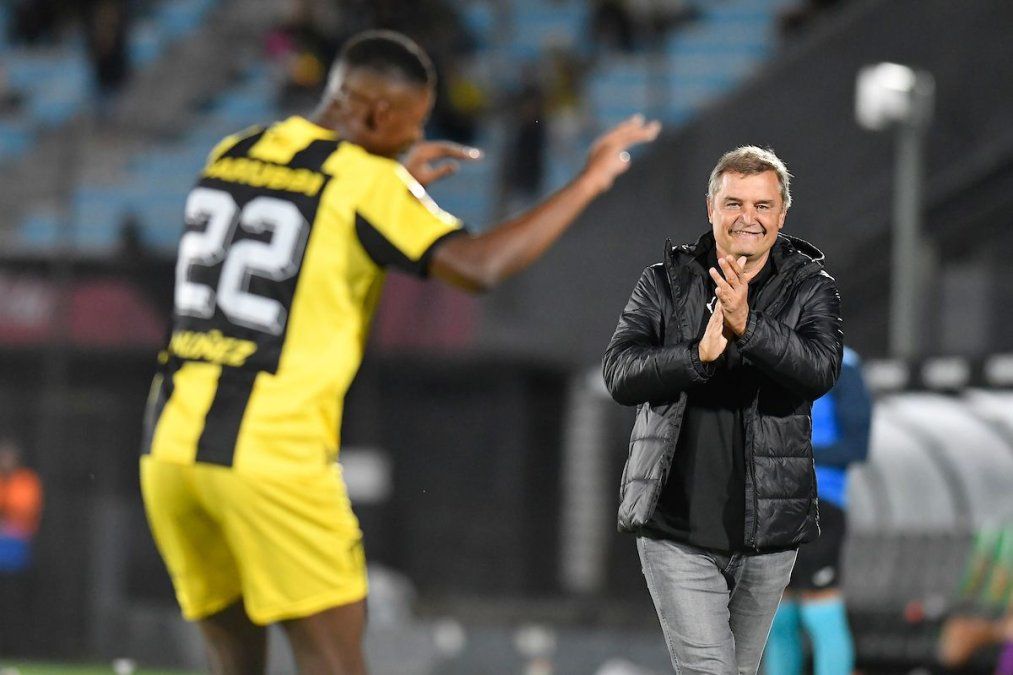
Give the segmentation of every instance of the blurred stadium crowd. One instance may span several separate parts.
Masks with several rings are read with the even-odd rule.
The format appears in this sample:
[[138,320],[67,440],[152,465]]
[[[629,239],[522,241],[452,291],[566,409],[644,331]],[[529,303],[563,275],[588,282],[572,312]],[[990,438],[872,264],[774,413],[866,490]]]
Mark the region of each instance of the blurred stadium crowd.
[[[199,641],[179,618],[137,500],[136,457],[145,395],[171,304],[173,265],[185,196],[212,143],[239,128],[311,110],[343,39],[367,27],[393,28],[414,37],[435,59],[440,89],[427,134],[482,147],[487,158],[433,189],[435,200],[476,229],[532,203],[572,175],[594,133],[637,110],[665,121],[667,135],[531,276],[511,283],[482,307],[457,292],[394,277],[378,314],[366,364],[347,404],[342,461],[374,566],[369,646],[376,673],[664,673],[668,662],[631,542],[614,534],[615,491],[631,418],[607,399],[594,365],[642,263],[659,257],[666,237],[690,242],[704,229],[704,176],[719,153],[740,143],[772,144],[796,176],[797,199],[786,228],[823,248],[844,295],[846,339],[862,353],[876,402],[870,458],[851,470],[852,533],[846,547],[844,584],[861,672],[993,672],[1002,644],[1013,636],[1004,618],[1013,599],[1013,394],[1013,341],[1010,207],[1013,201],[1013,48],[1003,34],[1013,20],[1009,4],[870,0],[88,0],[13,0],[0,5],[0,401],[0,438],[18,439],[26,461],[40,475],[46,499],[29,566],[3,572],[4,632],[0,656],[82,660],[126,656],[154,665],[200,668]],[[926,162],[926,323],[918,359],[891,360],[885,336],[892,153],[891,139],[862,132],[853,122],[852,88],[858,66],[882,60],[906,60],[935,74],[939,99]]]

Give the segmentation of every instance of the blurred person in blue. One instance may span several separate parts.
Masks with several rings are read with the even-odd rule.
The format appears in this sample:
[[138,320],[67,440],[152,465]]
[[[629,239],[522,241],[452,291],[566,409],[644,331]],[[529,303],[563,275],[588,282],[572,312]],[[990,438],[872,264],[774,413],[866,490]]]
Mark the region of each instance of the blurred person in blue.
[[810,433],[811,404],[833,387],[840,370],[843,338],[836,281],[824,270],[822,253],[812,244],[781,233],[791,201],[788,169],[772,151],[745,145],[723,155],[711,172],[706,202],[711,229],[692,244],[666,246],[663,262],[646,267],[635,287],[604,355],[604,382],[617,403],[638,406],[620,490],[619,530],[634,534],[646,582],[656,608],[675,671],[680,674],[747,675],[756,673],[776,608],[791,575],[798,546],[817,538],[819,521]]
[[424,186],[455,172],[454,159],[478,159],[477,149],[424,140],[423,128],[433,109],[436,81],[432,62],[420,47],[401,33],[371,30],[352,38],[338,55],[317,110],[225,137],[212,151],[187,200],[178,256],[171,334],[152,385],[146,417],[140,483],[150,527],[173,583],[182,613],[201,629],[214,674],[249,675],[265,672],[268,624],[280,624],[302,675],[358,675],[367,671],[362,646],[368,592],[363,537],[337,462],[344,397],[359,368],[387,271],[398,270],[474,292],[489,290],[539,259],[596,197],[606,191],[630,165],[629,147],[656,139],[661,126],[636,115],[603,134],[590,148],[585,166],[571,182],[528,211],[474,235],[433,201]]
[[792,577],[774,619],[764,659],[765,675],[801,675],[803,671],[803,632],[810,640],[815,675],[850,675],[854,666],[855,654],[841,587],[842,551],[847,529],[847,469],[853,463],[864,461],[868,456],[872,414],[872,399],[863,377],[859,355],[849,348],[845,348],[841,373],[836,385],[829,393],[814,402],[812,414],[812,443],[820,509],[821,536],[817,541],[800,547]]

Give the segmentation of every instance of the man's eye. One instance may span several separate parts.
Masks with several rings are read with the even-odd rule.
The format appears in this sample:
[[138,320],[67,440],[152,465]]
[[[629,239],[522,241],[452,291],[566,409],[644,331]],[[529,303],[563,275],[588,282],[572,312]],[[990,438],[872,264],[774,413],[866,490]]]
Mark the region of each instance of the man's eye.
[[769,210],[769,205],[763,204],[761,204],[757,206],[758,210]]
[[733,209],[738,209],[740,205],[736,203],[728,203],[730,204],[726,204],[726,208]]

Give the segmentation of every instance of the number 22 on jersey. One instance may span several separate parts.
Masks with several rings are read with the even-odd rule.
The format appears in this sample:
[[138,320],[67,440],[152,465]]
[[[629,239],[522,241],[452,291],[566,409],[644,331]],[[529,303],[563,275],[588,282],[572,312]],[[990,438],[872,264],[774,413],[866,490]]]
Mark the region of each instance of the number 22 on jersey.
[[[185,215],[188,231],[181,237],[176,270],[175,308],[178,314],[207,319],[213,318],[217,305],[230,323],[276,336],[283,333],[287,317],[286,308],[279,299],[250,291],[250,282],[255,277],[277,282],[285,281],[297,273],[309,229],[305,218],[293,203],[272,197],[257,196],[240,208],[233,196],[224,191],[198,186],[188,196]],[[197,267],[215,268],[220,265],[217,278],[205,283],[189,279],[192,270]],[[269,232],[269,241],[263,238]]]

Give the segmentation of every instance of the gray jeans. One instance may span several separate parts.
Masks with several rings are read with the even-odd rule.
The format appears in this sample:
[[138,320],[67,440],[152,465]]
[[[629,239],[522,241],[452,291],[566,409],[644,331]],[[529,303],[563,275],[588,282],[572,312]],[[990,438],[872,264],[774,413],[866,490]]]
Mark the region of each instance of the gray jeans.
[[700,674],[717,675],[756,675],[773,618],[792,571],[797,551],[747,555],[742,554],[722,555],[678,542],[638,537],[637,544],[644,574],[659,617],[675,672],[680,675]]

